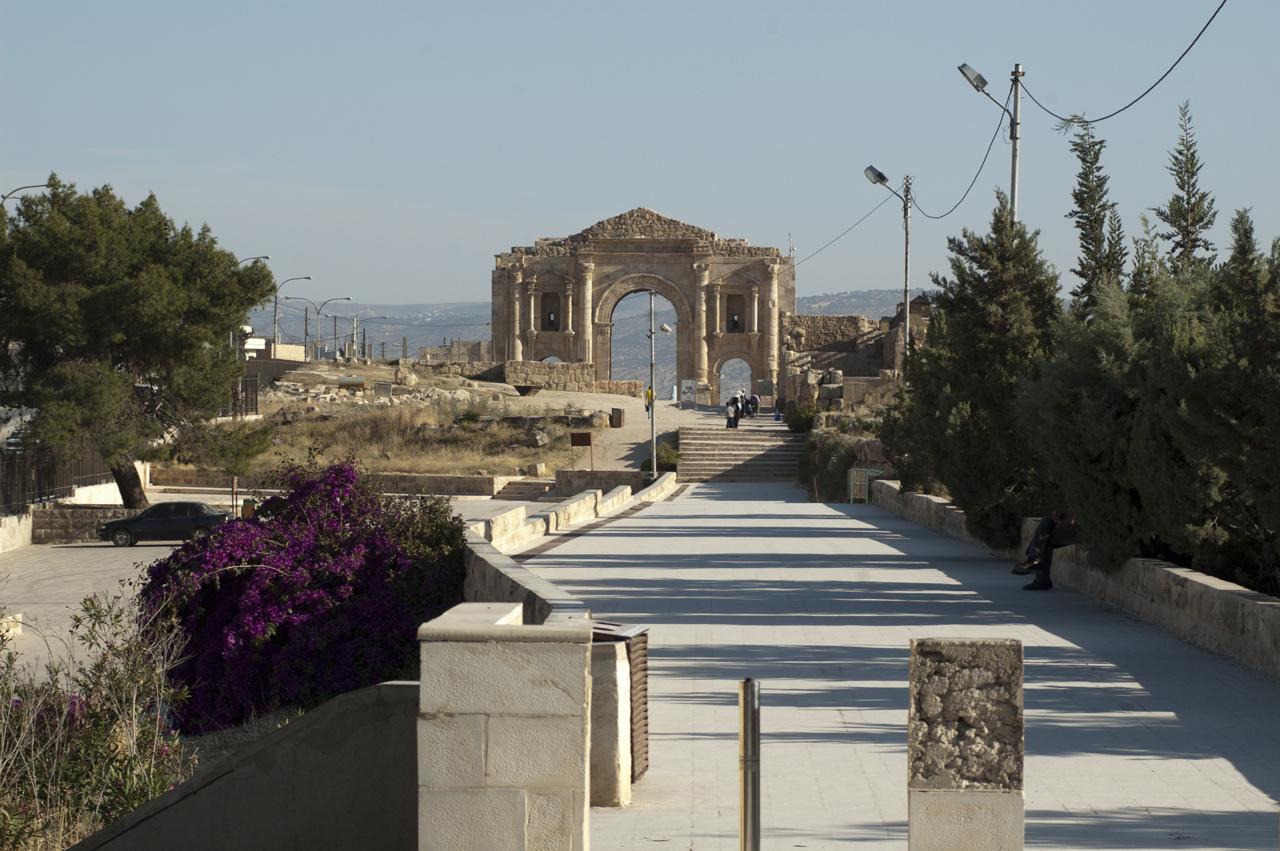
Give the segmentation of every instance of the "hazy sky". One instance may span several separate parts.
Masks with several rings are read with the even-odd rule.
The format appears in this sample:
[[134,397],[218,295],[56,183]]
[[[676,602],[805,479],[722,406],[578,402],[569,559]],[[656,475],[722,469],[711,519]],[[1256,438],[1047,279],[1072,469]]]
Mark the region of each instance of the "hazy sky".
[[[799,295],[902,286],[901,204],[861,174],[872,163],[898,184],[909,173],[923,211],[937,216],[955,205],[973,179],[1002,112],[965,82],[955,67],[965,61],[990,80],[988,91],[1003,103],[1014,63],[1023,63],[1027,90],[1053,111],[1099,117],[1136,98],[1175,62],[1221,0],[1006,2],[461,2],[78,2],[0,0],[0,192],[56,174],[84,190],[108,182],[132,205],[152,192],[176,221],[209,224],[222,245],[239,256],[269,254],[276,280],[312,274],[283,293],[381,303],[488,301],[493,255],[544,236],[566,236],[638,205],[755,245],[795,246],[804,259],[890,197],[868,220],[798,268]],[[1251,206],[1262,244],[1280,234],[1276,46],[1280,7],[1274,0],[1230,0],[1198,43],[1160,87],[1095,131],[1109,143],[1102,160],[1128,236],[1139,232],[1139,215],[1167,201],[1174,187],[1165,167],[1177,137],[1177,105],[1189,99],[1203,167],[1201,181],[1221,210],[1212,238],[1224,248],[1233,209]],[[1042,249],[1071,288],[1078,245],[1066,214],[1078,165],[1053,120],[1024,96],[1019,218],[1042,231]],[[1008,123],[967,201],[940,222],[912,212],[912,288],[947,268],[946,236],[988,228],[995,188],[1009,189]]]

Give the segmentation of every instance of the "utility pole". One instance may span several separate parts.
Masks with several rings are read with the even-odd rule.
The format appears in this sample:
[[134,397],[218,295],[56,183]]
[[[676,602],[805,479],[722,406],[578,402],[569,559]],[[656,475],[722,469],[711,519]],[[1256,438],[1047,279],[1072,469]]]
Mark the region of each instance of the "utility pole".
[[1014,67],[1011,77],[1013,85],[1013,108],[1011,116],[1011,140],[1012,152],[1010,202],[1010,210],[1012,221],[1016,223],[1018,219],[1018,182],[1019,160],[1020,126],[1020,107],[1022,91],[1021,80],[1023,75],[1022,66],[1019,62]]
[[909,343],[910,333],[910,288],[909,284],[910,272],[910,221],[911,187],[912,178],[908,175],[904,179],[903,209],[904,213],[904,299],[903,316],[904,320],[903,339],[902,384],[906,385],[906,370],[910,347]]

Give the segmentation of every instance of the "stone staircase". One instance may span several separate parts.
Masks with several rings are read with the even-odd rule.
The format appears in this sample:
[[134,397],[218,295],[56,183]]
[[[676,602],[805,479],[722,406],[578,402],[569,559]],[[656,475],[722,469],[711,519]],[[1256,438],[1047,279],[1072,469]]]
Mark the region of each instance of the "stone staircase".
[[524,501],[537,501],[555,487],[555,479],[545,479],[525,478],[509,482],[497,493],[491,498],[499,500]]
[[744,418],[738,429],[732,429],[697,426],[680,428],[680,458],[677,469],[678,481],[685,482],[720,481],[727,482],[771,481],[793,482],[797,479],[801,464],[806,461],[805,434],[790,432],[785,426],[763,418],[753,420]]

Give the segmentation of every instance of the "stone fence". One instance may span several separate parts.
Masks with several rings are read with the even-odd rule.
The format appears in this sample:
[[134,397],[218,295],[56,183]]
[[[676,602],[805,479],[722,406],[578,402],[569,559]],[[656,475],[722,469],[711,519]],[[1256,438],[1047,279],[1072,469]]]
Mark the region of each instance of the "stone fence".
[[637,380],[617,381],[595,381],[595,393],[610,394],[628,396],[636,398],[643,398],[645,382]]
[[[1068,585],[1206,649],[1225,655],[1274,677],[1280,677],[1280,600],[1204,574],[1156,560],[1132,558],[1115,572],[1105,573],[1091,567],[1081,544],[1054,551],[1053,582]],[[984,547],[964,529],[964,513],[943,498],[901,492],[897,481],[876,480],[872,486],[872,502],[895,515]],[[1021,561],[1039,519],[1027,517],[1022,527],[1022,546],[996,552],[1014,561]]]

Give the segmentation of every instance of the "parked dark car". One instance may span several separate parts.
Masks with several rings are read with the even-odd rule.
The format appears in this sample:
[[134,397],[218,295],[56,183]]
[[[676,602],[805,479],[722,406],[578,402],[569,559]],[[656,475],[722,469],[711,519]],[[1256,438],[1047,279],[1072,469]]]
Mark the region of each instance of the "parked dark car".
[[115,546],[131,546],[139,541],[160,540],[182,540],[207,537],[212,530],[230,518],[230,513],[221,512],[202,502],[163,502],[152,506],[132,518],[110,521],[99,527],[97,533],[100,540],[112,542]]

